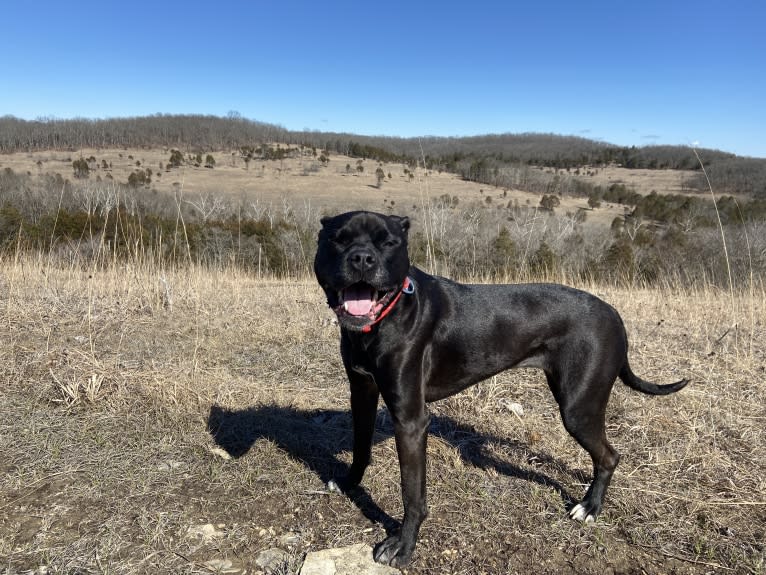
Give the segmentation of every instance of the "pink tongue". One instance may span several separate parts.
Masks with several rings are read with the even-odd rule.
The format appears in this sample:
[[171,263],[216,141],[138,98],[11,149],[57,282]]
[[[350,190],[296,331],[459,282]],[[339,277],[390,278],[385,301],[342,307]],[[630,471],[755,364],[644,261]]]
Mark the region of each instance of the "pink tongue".
[[369,287],[351,286],[344,290],[344,299],[346,311],[352,315],[357,316],[361,316],[368,315],[372,309],[374,304],[372,297],[372,291]]

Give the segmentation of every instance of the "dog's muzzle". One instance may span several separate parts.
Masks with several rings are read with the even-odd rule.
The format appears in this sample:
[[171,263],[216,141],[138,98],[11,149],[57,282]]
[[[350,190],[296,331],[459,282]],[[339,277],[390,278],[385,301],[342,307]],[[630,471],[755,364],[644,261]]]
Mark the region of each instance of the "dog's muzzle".
[[402,287],[391,290],[378,290],[365,282],[357,282],[343,289],[338,292],[338,304],[332,308],[341,322],[354,324],[363,331],[368,332],[374,324],[378,322],[389,313],[403,293],[413,293],[413,284],[410,279],[406,278]]

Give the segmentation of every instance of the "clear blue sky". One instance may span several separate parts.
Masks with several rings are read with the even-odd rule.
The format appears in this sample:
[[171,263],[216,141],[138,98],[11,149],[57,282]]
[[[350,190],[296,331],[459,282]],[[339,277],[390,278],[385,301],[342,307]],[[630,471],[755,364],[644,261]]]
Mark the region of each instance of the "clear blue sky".
[[510,132],[541,132],[583,136],[622,145],[692,144],[766,158],[766,2],[762,0],[537,1],[383,2],[284,1],[202,2],[169,0],[121,2],[68,2],[10,0],[3,7],[0,28],[0,113],[30,119],[42,116],[102,118],[168,113],[226,114],[233,110],[248,118],[289,128],[399,136],[455,136]]

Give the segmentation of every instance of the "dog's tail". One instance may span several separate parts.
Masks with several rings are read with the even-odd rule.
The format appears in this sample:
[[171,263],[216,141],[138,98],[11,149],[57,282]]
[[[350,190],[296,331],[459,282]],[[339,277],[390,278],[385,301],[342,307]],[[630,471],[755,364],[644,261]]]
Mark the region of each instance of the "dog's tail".
[[620,379],[627,385],[633,389],[651,395],[666,395],[677,392],[682,389],[690,382],[687,378],[670,384],[660,385],[644,380],[633,373],[627,361],[619,373]]

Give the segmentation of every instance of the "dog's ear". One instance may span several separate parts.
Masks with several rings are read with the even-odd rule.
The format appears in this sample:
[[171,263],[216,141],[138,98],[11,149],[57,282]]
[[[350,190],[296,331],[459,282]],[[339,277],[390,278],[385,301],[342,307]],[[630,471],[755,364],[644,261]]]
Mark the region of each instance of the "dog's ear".
[[399,224],[404,235],[407,235],[408,231],[410,227],[410,219],[406,216],[392,216],[393,219]]

